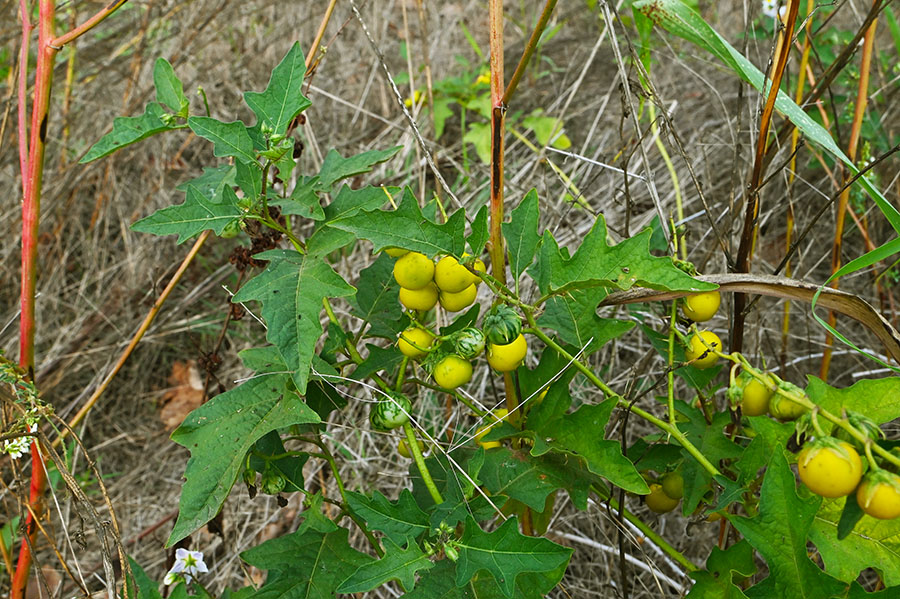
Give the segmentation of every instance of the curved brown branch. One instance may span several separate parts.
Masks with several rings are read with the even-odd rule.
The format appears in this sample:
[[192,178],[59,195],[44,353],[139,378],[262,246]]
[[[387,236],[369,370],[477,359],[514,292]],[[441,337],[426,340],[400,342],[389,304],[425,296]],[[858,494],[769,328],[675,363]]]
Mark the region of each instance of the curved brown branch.
[[[819,289],[818,285],[784,277],[755,274],[714,274],[696,277],[703,281],[718,284],[720,292],[753,294],[811,303],[814,295]],[[823,288],[818,298],[817,305],[845,315],[859,322],[875,334],[882,343],[888,355],[900,365],[900,334],[887,319],[867,302],[854,294],[829,288]],[[599,306],[619,305],[631,303],[668,300],[689,295],[689,292],[661,291],[643,288],[637,288],[611,294]]]

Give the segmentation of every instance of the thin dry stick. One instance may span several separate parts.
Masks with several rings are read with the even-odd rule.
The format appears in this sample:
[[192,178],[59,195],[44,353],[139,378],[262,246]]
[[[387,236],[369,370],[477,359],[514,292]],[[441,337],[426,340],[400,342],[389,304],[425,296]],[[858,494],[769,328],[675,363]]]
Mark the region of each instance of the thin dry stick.
[[[874,36],[877,25],[877,19],[873,19],[864,36],[864,42],[861,60],[855,111],[847,153],[851,161],[855,161],[857,152],[862,123],[867,105],[869,77],[874,43]],[[839,197],[835,226],[832,257],[832,275],[841,268],[842,239],[844,230],[844,224],[849,202],[850,189],[846,187]],[[825,346],[820,371],[820,378],[827,381],[832,354],[833,335],[828,333],[825,340]],[[831,310],[828,315],[828,324],[833,328],[836,324],[836,314]],[[830,285],[835,289],[839,287],[839,279],[835,278]],[[873,11],[877,6],[880,0],[873,0]],[[845,178],[850,177],[849,173],[845,171]]]
[[[786,214],[785,233],[785,253],[790,252],[794,228],[794,213],[791,199],[796,170],[796,155],[800,138],[799,129],[795,128],[792,133],[791,140],[791,154],[788,178],[788,202]],[[807,0],[807,17],[805,29],[806,34],[804,40],[798,74],[797,88],[795,96],[795,101],[799,106],[802,101],[806,80],[806,76],[811,48],[812,20],[815,0]],[[783,368],[786,359],[789,335],[790,315],[791,302],[784,302],[783,307],[780,357],[780,362]],[[793,272],[789,260],[785,265],[785,275],[790,278]]]
[[462,203],[453,192],[436,165],[426,143],[422,137],[417,125],[405,105],[402,95],[397,87],[380,50],[370,33],[355,3],[351,0],[351,8],[381,66],[386,78],[403,113],[406,118],[432,172],[446,193],[453,201],[457,207],[462,207]]
[[[78,425],[105,391],[113,379],[118,373],[153,322],[161,308],[181,279],[189,266],[210,235],[210,231],[206,230],[200,235],[163,291],[148,312],[145,318],[133,336],[129,344],[120,356],[117,362],[98,387],[69,422],[69,427],[73,428]],[[68,436],[68,431],[64,430],[53,442],[53,447],[57,446]]]

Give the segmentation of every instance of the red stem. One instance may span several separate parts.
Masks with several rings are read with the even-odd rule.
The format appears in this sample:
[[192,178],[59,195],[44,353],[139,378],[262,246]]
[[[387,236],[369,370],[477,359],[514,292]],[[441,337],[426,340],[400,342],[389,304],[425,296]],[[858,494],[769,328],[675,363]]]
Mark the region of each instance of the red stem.
[[20,165],[20,171],[23,177],[23,195],[25,191],[25,177],[28,161],[28,132],[26,124],[27,116],[27,104],[26,100],[27,88],[28,52],[30,41],[30,37],[33,27],[28,17],[29,12],[26,0],[20,0],[20,16],[22,23],[22,40],[19,57],[18,111],[18,138]]
[[503,0],[490,0],[489,10],[490,28],[491,103],[492,107],[491,124],[491,170],[490,193],[490,235],[491,245],[490,252],[493,276],[501,282],[505,282],[505,253],[502,234],[502,224],[504,216],[503,196],[504,144],[505,106],[502,101],[505,89],[504,81],[503,46]]
[[[20,351],[19,364],[33,379],[34,361],[35,306],[34,301],[36,276],[39,214],[45,143],[47,132],[47,121],[53,65],[57,50],[50,46],[54,31],[55,5],[53,0],[39,0],[39,23],[38,54],[36,67],[28,159],[23,175],[24,182],[22,252],[20,339]],[[19,552],[16,570],[12,583],[10,599],[23,599],[32,561],[30,545],[34,543],[37,529],[33,520],[44,512],[41,500],[47,480],[38,443],[31,443],[32,467],[29,501],[31,508],[26,519],[25,532],[28,538],[23,540]],[[20,140],[26,135],[20,130]]]
[[116,0],[106,6],[81,25],[59,37],[54,39],[50,39],[49,45],[53,47],[58,51],[66,44],[76,39],[100,23],[128,1],[129,0]]

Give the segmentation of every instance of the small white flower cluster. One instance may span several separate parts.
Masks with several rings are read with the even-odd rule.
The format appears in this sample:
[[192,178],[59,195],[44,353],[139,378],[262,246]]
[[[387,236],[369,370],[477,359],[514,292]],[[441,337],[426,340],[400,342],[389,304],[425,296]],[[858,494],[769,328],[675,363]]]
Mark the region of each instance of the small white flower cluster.
[[[0,448],[0,452],[8,454],[12,459],[17,459],[28,452],[34,437],[28,436],[22,436],[14,439],[6,440]],[[36,432],[37,428],[37,422],[36,418],[25,417],[26,423],[30,432]]]
[[786,13],[786,5],[782,5],[779,7],[779,0],[762,0],[762,13],[767,17],[774,19],[779,16],[783,19]]
[[176,549],[175,562],[171,569],[166,575],[164,579],[164,585],[171,585],[180,582],[190,583],[192,579],[197,577],[201,573],[206,573],[209,571],[206,565],[203,561],[203,553],[199,551],[192,551],[182,548]]

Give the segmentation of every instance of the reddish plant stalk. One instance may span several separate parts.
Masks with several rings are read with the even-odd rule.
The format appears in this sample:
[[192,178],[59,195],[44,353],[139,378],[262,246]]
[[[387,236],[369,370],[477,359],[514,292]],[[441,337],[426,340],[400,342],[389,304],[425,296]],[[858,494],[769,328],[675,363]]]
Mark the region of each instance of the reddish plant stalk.
[[23,177],[23,195],[25,191],[25,174],[27,169],[28,159],[27,100],[27,83],[28,51],[30,43],[30,38],[33,27],[29,19],[29,11],[26,0],[20,0],[20,18],[22,22],[22,38],[19,57],[19,77],[17,94],[18,100],[17,120],[18,126],[18,138],[20,165],[20,171]]
[[490,230],[492,273],[501,283],[505,283],[505,253],[502,232],[502,224],[504,216],[503,193],[505,106],[503,102],[505,87],[504,83],[503,38],[503,0],[490,0],[489,8],[490,30],[491,103],[492,108],[491,121],[491,169],[490,192]]
[[[41,192],[53,69],[56,56],[61,47],[88,31],[124,4],[128,0],[117,0],[105,7],[85,23],[60,37],[55,38],[55,4],[53,0],[39,0],[38,46],[30,129],[26,129],[26,96],[28,43],[32,26],[28,20],[27,0],[20,0],[23,35],[20,64],[18,124],[19,128],[20,164],[23,180],[22,265],[21,280],[20,348],[19,365],[33,378],[34,367],[35,309],[35,291],[37,271],[37,255]],[[30,509],[26,518],[25,533],[28,538],[22,540],[10,595],[11,599],[23,599],[32,561],[30,545],[34,542],[37,530],[35,519],[40,518],[43,512],[42,498],[47,480],[39,445],[31,443],[32,466],[29,499]]]
[[[47,131],[47,122],[53,66],[57,51],[50,43],[54,35],[55,3],[51,0],[40,0],[38,51],[32,108],[29,148],[26,168],[23,172],[23,211],[20,340],[19,364],[33,379],[34,365],[35,307],[34,303],[36,276],[39,214],[44,154]],[[40,518],[43,511],[42,499],[47,479],[40,448],[34,441],[31,445],[32,466],[29,498],[30,510],[26,517],[25,530],[27,537],[21,543],[10,595],[12,599],[23,599],[32,561],[31,546],[35,541],[37,528],[33,519]],[[26,134],[20,130],[20,141]],[[20,116],[24,109],[20,105]],[[20,97],[24,94],[20,88]]]

